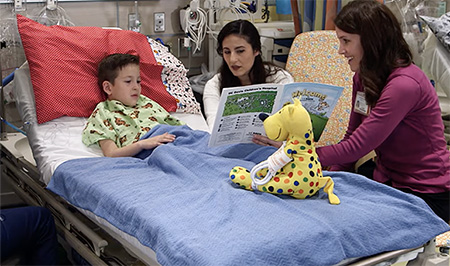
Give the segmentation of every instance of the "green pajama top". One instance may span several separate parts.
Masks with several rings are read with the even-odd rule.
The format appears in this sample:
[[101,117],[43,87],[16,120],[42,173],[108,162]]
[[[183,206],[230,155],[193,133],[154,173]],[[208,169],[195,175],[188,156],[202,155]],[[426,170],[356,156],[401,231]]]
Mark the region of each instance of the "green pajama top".
[[178,125],[184,125],[185,123],[171,115],[162,107],[159,104],[145,96],[141,94],[135,107],[129,107],[116,100],[107,100],[98,104],[89,118],[82,135],[82,141],[87,146],[94,144],[98,144],[99,140],[109,139],[113,140],[119,148],[136,142],[155,126],[159,124]]

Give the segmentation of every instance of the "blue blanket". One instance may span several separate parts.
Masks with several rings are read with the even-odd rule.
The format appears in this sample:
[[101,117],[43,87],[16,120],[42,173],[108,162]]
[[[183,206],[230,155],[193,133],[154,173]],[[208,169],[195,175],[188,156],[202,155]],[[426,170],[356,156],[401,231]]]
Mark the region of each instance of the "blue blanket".
[[250,168],[274,152],[273,148],[247,144],[234,145],[212,148],[207,147],[209,134],[182,126],[177,127],[160,125],[152,130],[148,136],[169,132],[177,136],[175,142],[160,146],[153,150],[139,154],[139,158],[92,158],[71,160],[59,165],[47,187],[74,205],[92,212],[105,219],[121,230],[133,236],[156,252],[159,263],[163,265],[333,265],[347,258],[369,256],[386,251],[417,247],[441,233],[450,230],[449,226],[435,215],[421,199],[368,179],[362,176],[343,172],[323,172],[332,177],[335,183],[335,192],[341,201],[341,205],[330,205],[323,190],[310,199],[302,200],[265,193],[247,191],[236,187],[229,179],[228,174],[231,168],[238,165]]

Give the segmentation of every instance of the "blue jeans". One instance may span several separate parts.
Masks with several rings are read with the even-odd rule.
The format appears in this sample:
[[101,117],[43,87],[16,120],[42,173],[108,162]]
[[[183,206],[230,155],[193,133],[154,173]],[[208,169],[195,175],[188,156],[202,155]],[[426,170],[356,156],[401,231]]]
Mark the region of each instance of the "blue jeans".
[[57,240],[55,223],[50,211],[43,207],[28,206],[30,207],[25,207],[6,209],[0,210],[0,221],[1,249],[0,257],[2,261],[15,254],[21,255],[21,264],[31,265],[56,265],[57,261],[57,249],[58,245]]

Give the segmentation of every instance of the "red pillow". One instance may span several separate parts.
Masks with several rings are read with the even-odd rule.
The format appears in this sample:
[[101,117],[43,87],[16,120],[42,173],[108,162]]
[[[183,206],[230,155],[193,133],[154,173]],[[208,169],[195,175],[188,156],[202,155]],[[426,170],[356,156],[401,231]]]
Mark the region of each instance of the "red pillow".
[[177,106],[176,99],[167,92],[161,78],[161,73],[163,66],[157,64],[146,36],[136,32],[124,30],[104,29],[97,27],[83,27],[45,26],[21,15],[17,15],[18,28],[29,65],[31,79],[34,91],[38,124],[63,116],[88,117],[98,103],[106,99],[104,92],[97,86],[97,68],[100,61],[109,54],[116,53],[128,53],[140,56],[140,61],[142,93],[157,102],[169,112],[176,111]]

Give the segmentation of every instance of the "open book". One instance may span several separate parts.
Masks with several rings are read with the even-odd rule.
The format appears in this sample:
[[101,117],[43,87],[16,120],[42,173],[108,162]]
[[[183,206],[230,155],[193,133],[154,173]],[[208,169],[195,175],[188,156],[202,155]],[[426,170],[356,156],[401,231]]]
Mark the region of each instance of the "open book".
[[258,116],[262,113],[272,114],[279,110],[286,104],[293,103],[293,98],[298,98],[310,114],[313,126],[314,137],[315,141],[318,141],[333,110],[344,88],[336,86],[318,83],[290,83],[285,85],[277,84],[262,84],[229,88],[224,88],[221,96],[215,121],[209,142],[209,146],[217,146],[236,143],[250,143],[254,134],[260,134],[265,135],[263,123]]

